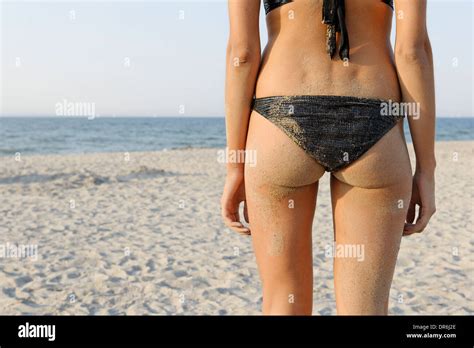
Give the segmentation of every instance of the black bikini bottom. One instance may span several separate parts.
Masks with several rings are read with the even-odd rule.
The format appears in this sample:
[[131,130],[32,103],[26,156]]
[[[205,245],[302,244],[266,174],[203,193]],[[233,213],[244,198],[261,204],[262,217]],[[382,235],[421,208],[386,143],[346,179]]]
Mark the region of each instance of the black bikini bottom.
[[253,109],[276,125],[308,154],[324,167],[326,171],[333,172],[344,168],[359,158],[367,151],[390,130],[394,127],[403,116],[387,116],[383,110],[384,105],[390,105],[388,101],[377,99],[372,99],[344,96],[322,96],[305,95],[301,96],[275,96],[253,99]]

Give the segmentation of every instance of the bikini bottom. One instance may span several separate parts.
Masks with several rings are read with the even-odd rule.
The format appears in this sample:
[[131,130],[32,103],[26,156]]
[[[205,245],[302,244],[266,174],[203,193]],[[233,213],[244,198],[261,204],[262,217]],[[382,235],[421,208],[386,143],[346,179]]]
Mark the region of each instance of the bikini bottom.
[[389,131],[405,116],[391,115],[386,109],[390,102],[380,99],[373,99],[345,96],[327,96],[301,95],[299,96],[273,96],[253,99],[252,106],[254,110],[277,126],[290,138],[329,172],[333,172],[342,169],[358,159]]

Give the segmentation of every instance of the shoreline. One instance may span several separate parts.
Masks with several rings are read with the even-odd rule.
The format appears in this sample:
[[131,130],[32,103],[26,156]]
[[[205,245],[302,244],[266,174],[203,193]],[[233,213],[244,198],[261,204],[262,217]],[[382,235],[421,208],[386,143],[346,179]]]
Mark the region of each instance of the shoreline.
[[[218,147],[201,147],[188,146],[184,147],[177,147],[167,148],[150,151],[117,151],[95,152],[81,152],[59,153],[33,153],[25,155],[29,157],[40,156],[77,156],[100,155],[112,155],[128,153],[132,154],[138,154],[157,153],[177,151],[184,151],[191,150],[189,151],[200,150],[221,150],[226,148],[226,146]],[[474,149],[474,139],[470,140],[440,140],[435,142],[435,146],[440,145],[444,143],[472,143]],[[15,153],[8,155],[0,154],[0,159],[10,158],[15,156]],[[409,148],[413,146],[413,143],[410,141],[405,142]]]

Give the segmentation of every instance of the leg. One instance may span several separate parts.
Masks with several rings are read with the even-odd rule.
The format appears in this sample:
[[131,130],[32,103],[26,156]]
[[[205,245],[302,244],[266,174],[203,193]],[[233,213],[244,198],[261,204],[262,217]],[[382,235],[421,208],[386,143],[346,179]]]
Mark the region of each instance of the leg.
[[[342,257],[334,257],[334,273],[337,309],[338,314],[387,314],[390,289],[411,193],[411,167],[403,133],[402,124],[398,124],[377,143],[363,156],[348,167],[334,174],[331,178],[331,190],[335,231],[336,251],[345,247],[346,253],[342,252]],[[346,252],[350,250],[357,250],[362,252],[363,257],[351,257]]]
[[311,233],[317,193],[317,182],[324,173],[324,169],[311,158],[279,129],[269,121],[254,111],[250,121],[247,144],[247,150],[257,152],[257,166],[246,165],[245,174],[246,197],[253,243],[260,275],[263,285],[263,314],[281,314],[310,315],[312,311],[312,242]]

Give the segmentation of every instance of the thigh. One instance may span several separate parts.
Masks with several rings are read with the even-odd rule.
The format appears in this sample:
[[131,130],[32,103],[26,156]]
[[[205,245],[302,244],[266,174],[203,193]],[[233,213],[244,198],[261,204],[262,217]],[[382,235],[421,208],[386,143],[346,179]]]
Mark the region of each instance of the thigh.
[[251,117],[248,135],[247,150],[256,152],[256,166],[246,165],[245,174],[246,198],[254,248],[263,285],[263,309],[265,314],[311,314],[312,298],[312,242],[311,235],[313,218],[315,209],[318,179],[325,171],[279,129],[266,119],[254,112]]
[[334,272],[337,308],[339,314],[386,314],[390,289],[411,193],[411,167],[401,125],[397,125],[389,132],[364,155],[350,166],[331,176],[331,188],[335,233],[335,247]]

